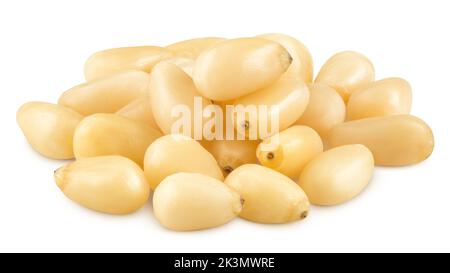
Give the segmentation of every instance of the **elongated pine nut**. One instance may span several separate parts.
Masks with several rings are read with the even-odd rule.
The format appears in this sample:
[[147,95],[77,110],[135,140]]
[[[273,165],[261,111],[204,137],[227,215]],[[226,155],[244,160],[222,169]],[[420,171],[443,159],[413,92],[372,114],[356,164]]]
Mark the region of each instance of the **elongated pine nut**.
[[150,80],[150,74],[140,71],[126,71],[89,82],[73,87],[62,94],[59,99],[58,104],[71,108],[84,115],[89,115],[97,113],[114,113],[135,99],[148,95],[148,91]]
[[63,106],[41,102],[30,102],[21,106],[17,113],[17,121],[24,135],[31,146],[42,155],[54,159],[70,159],[74,157],[73,148],[73,136],[76,127],[83,118],[83,116],[72,110]]
[[408,82],[400,78],[388,78],[382,80],[376,81],[363,88],[352,93],[347,104],[347,120],[353,120],[372,117],[400,114],[409,114],[411,109],[412,99],[411,88]]
[[146,149],[152,142],[163,134],[144,123],[120,116],[116,114],[94,114],[83,119],[78,126],[75,131],[73,143],[74,143],[74,153],[77,159],[91,157],[109,155],[120,155],[129,158],[142,167]]
[[321,83],[329,85],[339,92],[344,101],[346,102],[351,94],[356,90],[363,88],[374,80],[375,74],[373,65],[367,57],[359,53],[351,51],[344,51],[336,54],[326,61],[319,72],[315,80],[315,83]]
[[275,82],[288,68],[292,62],[292,58],[286,49],[279,44],[262,38],[241,38],[221,42],[203,52],[197,59],[195,64],[193,78],[198,91],[204,96],[215,101],[221,101],[235,99],[265,87]]
[[101,212],[113,214],[127,214],[135,211],[142,207],[148,200],[150,192],[150,188],[140,167],[132,161],[126,158],[118,156],[104,156],[81,159],[68,164],[56,170],[54,174],[56,184],[67,197],[85,207]]
[[326,139],[327,145],[333,147],[349,144],[363,144],[372,151],[376,165],[393,166],[401,166],[413,164],[423,161],[431,155],[434,147],[434,140],[432,131],[425,122],[416,117],[409,115],[393,115],[388,116],[362,119],[339,124],[330,131]]
[[136,47],[126,47],[109,49],[98,52],[89,57],[85,65],[85,77],[87,81],[90,81],[120,72],[128,70],[139,70],[147,72],[151,72],[154,65],[162,60],[166,59],[173,56],[173,53],[163,48],[155,46],[138,46]]
[[247,164],[241,166],[228,175],[225,181],[226,184],[240,194],[245,201],[240,217],[254,222],[265,223],[284,223],[303,219],[308,215],[309,203],[307,196],[299,186],[293,181],[287,177],[271,169],[255,164]]
[[165,178],[170,175],[181,172],[188,172],[204,174],[219,180],[223,180],[223,175],[221,169],[212,155],[196,141],[189,137],[181,135],[166,135],[153,142],[148,148],[145,154],[144,167],[144,171],[152,189],[156,189],[160,182]]
[[301,174],[299,180],[299,184],[308,196],[311,203],[318,205],[336,205],[347,201],[353,198],[361,192],[368,184],[372,177],[374,169],[374,159],[369,149],[362,145],[350,145],[340,146],[329,150],[319,155],[306,165]]
[[205,175],[196,173],[185,173],[181,172],[166,177],[156,189],[153,198],[153,207],[155,216],[164,227],[174,230],[183,231],[196,230],[210,228],[225,224],[237,216],[242,209],[242,203],[244,202],[239,195],[228,187],[221,181]]

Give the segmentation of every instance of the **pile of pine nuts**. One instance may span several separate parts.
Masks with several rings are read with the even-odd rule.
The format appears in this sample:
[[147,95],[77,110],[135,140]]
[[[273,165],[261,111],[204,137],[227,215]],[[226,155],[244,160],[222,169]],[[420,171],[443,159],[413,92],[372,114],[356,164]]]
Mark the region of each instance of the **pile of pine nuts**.
[[[308,49],[298,40],[284,34],[267,34],[249,38],[227,39],[210,37],[182,41],[165,47],[147,46],[108,49],[94,54],[85,62],[85,82],[64,92],[56,104],[41,102],[29,102],[21,106],[17,113],[17,121],[30,145],[43,156],[54,159],[76,159],[55,171],[55,183],[68,198],[87,208],[110,214],[128,214],[140,209],[148,200],[153,190],[153,214],[164,227],[175,230],[199,230],[223,225],[237,216],[258,223],[284,223],[305,219],[311,205],[331,206],[349,201],[363,191],[372,179],[375,166],[405,166],[423,161],[431,155],[434,146],[433,133],[424,121],[410,114],[412,99],[410,83],[400,78],[388,78],[375,81],[374,67],[369,59],[360,53],[349,51],[337,53],[327,60],[313,81],[313,61]],[[192,132],[177,135],[172,131],[178,120],[171,112],[176,106],[186,106],[192,116],[196,106],[194,97],[198,99],[203,110],[210,106],[222,109],[236,105],[276,106],[277,110],[245,117],[242,123],[235,120],[230,127],[241,139],[197,139]],[[276,116],[278,128],[276,132],[266,133],[257,130],[254,138],[250,138],[250,129],[262,126]],[[206,126],[207,120],[200,116],[200,123]],[[227,126],[215,124],[214,130]]]

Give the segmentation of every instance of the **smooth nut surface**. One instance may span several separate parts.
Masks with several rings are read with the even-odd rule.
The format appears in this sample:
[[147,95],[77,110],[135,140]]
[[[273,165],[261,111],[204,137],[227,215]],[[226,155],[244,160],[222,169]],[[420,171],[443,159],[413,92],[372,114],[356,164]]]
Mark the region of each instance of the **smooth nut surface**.
[[74,136],[74,153],[77,159],[89,157],[108,155],[120,155],[131,159],[142,167],[145,152],[148,146],[156,139],[161,136],[160,132],[144,123],[120,116],[116,114],[94,114],[83,119],[76,129]]
[[221,181],[205,175],[196,173],[185,173],[181,172],[166,177],[156,189],[153,196],[153,207],[155,216],[161,224],[167,228],[181,231],[196,230],[210,228],[225,224],[237,216],[240,212],[242,208],[242,201],[239,195],[228,187]]
[[193,77],[196,86],[198,90],[203,96],[216,101],[221,101],[235,99],[265,87],[275,82],[288,68],[292,62],[292,58],[284,47],[277,43],[261,38],[240,38],[221,42],[203,52],[196,60]]
[[172,174],[180,172],[186,172],[199,173],[210,176],[219,180],[223,180],[223,175],[221,169],[212,155],[196,141],[189,137],[181,135],[166,135],[153,142],[148,148],[145,154],[144,167],[144,171],[152,189],[155,189],[163,179]]
[[126,47],[109,49],[98,52],[89,57],[85,64],[85,77],[87,81],[89,81],[127,70],[139,70],[147,72],[151,72],[154,65],[162,60],[174,56],[171,52],[163,48],[155,46],[138,46],[136,47]]
[[319,135],[312,128],[305,126],[295,125],[281,132],[262,141],[257,150],[257,156],[259,161],[262,165],[270,168],[292,178],[297,179],[306,164],[323,151],[323,144]]
[[335,54],[327,60],[320,70],[315,80],[315,83],[321,83],[326,84],[334,88],[340,94],[344,101],[347,101],[350,95],[355,91],[364,87],[374,80],[375,74],[374,67],[368,58],[359,53],[351,51],[346,51]]
[[225,40],[224,38],[212,37],[206,37],[202,38],[196,38],[182,41],[166,46],[166,50],[167,49],[174,52],[177,57],[181,57],[195,59],[205,50],[218,43]]
[[247,164],[241,166],[229,174],[225,181],[226,184],[240,194],[245,201],[240,217],[254,222],[265,223],[284,223],[303,219],[307,216],[309,208],[309,202],[307,196],[299,186],[293,181],[287,177],[271,169],[255,164]]
[[346,122],[338,125],[331,130],[327,137],[326,142],[329,147],[334,147],[349,144],[363,144],[372,151],[376,165],[393,166],[401,166],[413,164],[423,161],[431,155],[434,147],[434,140],[432,131],[426,123],[418,118],[410,115],[394,115],[392,116],[369,118]]
[[140,71],[127,71],[115,74],[92,81],[73,87],[62,94],[59,99],[58,104],[68,107],[84,115],[89,115],[97,113],[114,113],[132,101],[148,94],[148,90],[150,81],[150,74]]
[[412,100],[411,87],[408,82],[400,78],[389,78],[373,82],[364,88],[356,91],[352,93],[347,104],[347,120],[353,120],[372,117],[400,114],[409,114],[411,109]]
[[125,214],[133,212],[139,209],[147,202],[150,192],[150,188],[140,167],[132,161],[126,158],[118,156],[104,156],[81,159],[66,165],[56,170],[54,176],[57,185],[66,196],[77,203],[88,208],[101,212],[113,214]]
[[345,121],[346,115],[346,106],[340,95],[332,88],[324,84],[313,83],[308,85],[310,92],[310,99],[305,111],[299,119],[294,124],[310,126],[312,128],[323,137],[326,136],[327,132],[336,125]]
[[160,130],[154,118],[149,97],[145,96],[134,100],[115,113],[119,115],[131,119],[142,122],[159,131]]
[[80,114],[68,108],[58,105],[41,102],[28,102],[21,106],[17,112],[16,119],[22,131],[28,142],[36,151],[45,156],[54,159],[69,159],[74,157],[73,148],[73,136],[76,127],[83,118]]
[[192,78],[193,74],[194,67],[195,63],[194,59],[182,57],[173,57],[175,58],[170,58],[163,61],[165,61],[174,64],[180,68],[188,75]]
[[[194,137],[195,110],[202,110],[207,106],[212,104],[210,100],[203,98],[198,92],[191,78],[180,68],[176,65],[170,62],[164,61],[155,66],[151,75],[150,90],[150,98],[153,115],[157,124],[161,131],[166,134],[175,133],[182,133],[180,132],[172,132],[173,126],[180,118],[180,113],[173,113],[180,105],[187,107],[188,112],[191,124],[190,136]],[[199,98],[202,105],[203,109],[195,109],[195,98]],[[204,119],[200,116],[201,122],[206,122],[206,119]],[[180,111],[185,109],[178,108]]]
[[374,159],[369,149],[362,145],[347,145],[334,148],[324,152],[316,157],[309,163],[305,167],[299,178],[298,183],[306,193],[311,203],[318,205],[336,205],[347,201],[353,198],[361,192],[368,184],[373,176],[374,166]]

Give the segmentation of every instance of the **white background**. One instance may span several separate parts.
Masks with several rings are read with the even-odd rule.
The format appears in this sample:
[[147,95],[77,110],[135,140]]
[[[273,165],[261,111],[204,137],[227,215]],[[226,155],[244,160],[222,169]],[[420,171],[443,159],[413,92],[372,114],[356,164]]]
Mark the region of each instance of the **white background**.
[[[448,1],[209,1],[16,1],[0,1],[0,96],[1,106],[0,247],[0,251],[74,251],[225,252],[398,251],[450,251],[450,182],[449,175],[450,59],[450,9]],[[21,104],[31,100],[55,102],[61,92],[83,81],[82,68],[85,60],[91,53],[106,48],[137,45],[164,45],[191,37],[214,36],[232,37],[256,35],[268,32],[280,32],[296,37],[308,46],[313,56],[316,72],[327,58],[340,50],[357,50],[367,55],[375,65],[378,79],[390,76],[400,76],[410,81],[414,94],[413,113],[428,122],[434,131],[436,146],[431,158],[417,166],[398,168],[377,168],[373,182],[359,197],[343,205],[325,208],[313,207],[308,220],[286,225],[260,225],[238,219],[222,227],[200,232],[177,233],[163,229],[153,217],[150,204],[134,214],[127,216],[111,216],[90,211],[71,202],[59,191],[53,180],[53,170],[65,162],[44,159],[29,147],[15,122],[15,112]]]

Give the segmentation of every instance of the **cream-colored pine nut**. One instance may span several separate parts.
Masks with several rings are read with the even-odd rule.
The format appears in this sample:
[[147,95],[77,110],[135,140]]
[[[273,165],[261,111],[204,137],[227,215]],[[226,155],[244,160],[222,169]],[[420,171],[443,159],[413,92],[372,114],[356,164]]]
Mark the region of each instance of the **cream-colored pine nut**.
[[120,109],[117,113],[118,115],[138,121],[145,123],[155,129],[159,131],[160,130],[154,118],[153,113],[151,108],[150,97],[146,96],[134,100]]
[[148,95],[148,91],[150,80],[150,74],[140,71],[127,71],[122,72],[92,81],[76,86],[68,90],[61,95],[58,102],[61,105],[71,108],[84,115],[89,115],[97,113],[114,113],[135,99]]
[[299,180],[299,184],[306,193],[311,203],[318,205],[336,205],[347,201],[353,198],[361,192],[368,184],[371,181],[374,169],[374,159],[369,149],[362,145],[357,144],[341,146],[331,149],[319,155],[306,165],[301,174]]
[[336,54],[326,61],[320,70],[315,80],[316,83],[321,83],[326,84],[334,88],[340,94],[344,101],[347,101],[350,95],[356,90],[363,88],[374,80],[375,74],[374,67],[368,58],[359,53],[351,51],[345,51]]
[[340,95],[332,88],[324,84],[313,83],[308,85],[310,92],[310,97],[309,102],[303,114],[294,124],[310,126],[312,128],[323,137],[327,134],[326,133],[336,125],[345,121],[346,113],[346,106]]
[[[202,110],[209,105],[212,104],[210,100],[203,98],[198,92],[192,80],[192,78],[176,65],[167,61],[163,61],[155,66],[151,75],[150,88],[150,98],[152,111],[156,122],[163,133],[168,134],[172,133],[172,127],[181,117],[172,115],[172,111],[175,109],[174,107],[182,105],[188,107],[191,124],[191,137],[194,137],[195,110]],[[203,109],[194,109],[194,98],[200,98]],[[207,120],[201,117],[203,123]],[[182,132],[174,132],[178,134]]]
[[419,118],[409,115],[394,115],[388,116],[362,119],[339,124],[330,131],[326,139],[326,144],[330,147],[334,147],[349,144],[363,144],[372,151],[376,165],[395,166],[401,166],[413,164],[423,161],[431,155],[434,147],[434,140],[432,131],[426,123]]
[[183,231],[197,230],[210,228],[222,225],[228,222],[237,216],[241,210],[243,201],[238,194],[228,187],[221,181],[206,175],[195,173],[185,173],[181,172],[169,176],[164,179],[156,189],[153,196],[153,208],[155,216],[164,227],[174,230]]
[[206,50],[197,58],[194,70],[193,78],[198,91],[204,96],[215,101],[221,101],[235,99],[268,86],[276,81],[288,68],[292,62],[292,58],[286,49],[279,44],[262,38],[240,38],[221,42]]
[[57,169],[54,174],[55,180],[57,185],[66,196],[77,203],[88,208],[101,212],[113,214],[127,214],[135,211],[142,207],[148,200],[150,192],[150,188],[146,180],[143,172],[137,164],[126,158],[118,156],[103,156],[81,159]]
[[172,174],[180,172],[186,172],[199,173],[210,176],[219,180],[223,180],[223,175],[221,169],[213,156],[206,149],[202,147],[200,143],[189,137],[181,135],[166,135],[153,142],[148,148],[145,154],[144,167],[144,171],[152,189],[155,189],[164,178]]
[[120,116],[116,114],[94,114],[83,119],[79,124],[75,131],[73,143],[74,143],[74,153],[77,159],[91,157],[109,155],[120,155],[130,159],[142,166],[146,149],[152,142],[163,134],[144,123]]
[[267,39],[278,43],[285,47],[293,59],[292,63],[282,77],[299,78],[306,83],[311,83],[313,79],[313,62],[312,57],[309,51],[306,46],[296,39],[287,35],[275,33],[270,33],[257,36],[258,37]]
[[71,109],[58,105],[41,102],[28,102],[21,106],[17,113],[17,121],[24,135],[31,146],[42,155],[54,159],[70,159],[74,157],[73,148],[73,136],[76,127],[84,117]]
[[257,150],[257,156],[260,163],[264,166],[268,167],[296,180],[306,164],[323,151],[323,145],[320,136],[311,128],[306,126],[296,125],[281,132],[262,141]]
[[240,217],[254,222],[265,223],[284,223],[303,219],[308,215],[309,203],[307,196],[299,186],[292,180],[280,173],[266,167],[254,164],[247,164],[241,166],[228,175],[225,181],[226,184],[240,194],[245,201]]
[[85,64],[85,77],[87,81],[91,81],[95,79],[101,78],[109,75],[128,70],[139,70],[147,72],[151,72],[153,66],[162,60],[172,57],[173,53],[161,47],[153,46],[139,46],[135,47],[128,47],[108,49],[96,53],[89,57]]
[[411,87],[408,82],[400,78],[388,78],[382,80],[376,81],[363,88],[352,93],[347,104],[347,120],[353,120],[372,117],[400,114],[409,114],[411,109],[412,100]]

